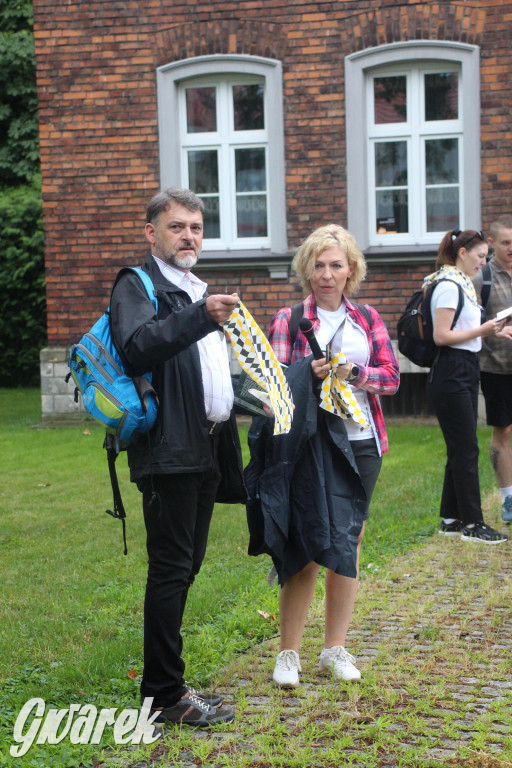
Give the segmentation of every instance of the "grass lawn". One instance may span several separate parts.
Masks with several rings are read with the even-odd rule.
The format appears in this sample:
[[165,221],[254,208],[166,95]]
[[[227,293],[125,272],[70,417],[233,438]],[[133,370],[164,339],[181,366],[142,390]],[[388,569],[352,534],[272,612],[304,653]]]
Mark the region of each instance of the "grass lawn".
[[[118,474],[127,513],[128,556],[123,556],[121,524],[103,512],[113,504],[101,430],[90,422],[58,428],[40,428],[40,390],[0,390],[0,440],[1,462],[0,507],[0,547],[2,571],[2,597],[0,605],[0,766],[70,768],[89,763],[112,736],[111,727],[100,746],[72,745],[67,739],[56,745],[34,745],[23,758],[12,759],[9,753],[14,722],[23,704],[32,697],[44,698],[47,707],[69,707],[70,703],[94,704],[98,707],[137,707],[142,655],[142,609],[146,568],[145,542],[139,492],[129,483],[125,455],[118,460]],[[270,558],[248,558],[245,513],[243,506],[218,505],[215,510],[206,559],[189,597],[183,630],[189,683],[203,687],[222,666],[251,645],[278,632],[277,615],[278,591],[265,582]],[[362,552],[361,577],[378,579],[393,556],[418,544],[437,530],[437,518],[444,463],[444,445],[439,427],[397,423],[389,427],[390,453],[386,455],[373,502]],[[495,487],[487,455],[490,431],[480,428],[482,494]],[[242,427],[242,444],[246,446],[246,427]]]

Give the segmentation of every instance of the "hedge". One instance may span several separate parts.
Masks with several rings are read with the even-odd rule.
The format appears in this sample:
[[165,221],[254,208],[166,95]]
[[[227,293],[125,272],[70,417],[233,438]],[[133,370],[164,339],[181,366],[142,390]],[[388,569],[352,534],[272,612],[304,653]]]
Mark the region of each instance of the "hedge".
[[0,387],[37,386],[40,380],[39,359],[40,349],[46,346],[46,313],[44,259],[41,193],[38,184],[0,191],[0,295],[2,299],[2,311],[0,315]]

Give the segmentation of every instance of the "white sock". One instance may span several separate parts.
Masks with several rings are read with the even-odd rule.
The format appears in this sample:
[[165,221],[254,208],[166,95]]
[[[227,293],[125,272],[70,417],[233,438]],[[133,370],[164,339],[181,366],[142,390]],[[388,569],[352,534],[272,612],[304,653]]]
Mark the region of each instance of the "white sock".
[[508,486],[510,487],[500,488],[500,489],[502,497],[502,503],[504,503],[507,497],[508,496],[512,496],[512,486]]
[[443,522],[447,525],[449,525],[457,521],[455,520],[457,519],[449,518],[443,518]]

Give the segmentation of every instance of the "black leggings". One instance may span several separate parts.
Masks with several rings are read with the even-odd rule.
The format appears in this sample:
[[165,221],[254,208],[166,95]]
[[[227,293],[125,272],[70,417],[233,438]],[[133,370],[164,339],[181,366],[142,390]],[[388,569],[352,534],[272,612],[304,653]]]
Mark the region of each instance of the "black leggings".
[[477,414],[479,377],[479,366],[477,354],[470,351],[441,346],[439,357],[432,370],[428,382],[428,395],[437,417],[446,443],[447,458],[440,509],[441,518],[456,518],[465,524],[483,522],[481,503],[478,467]]

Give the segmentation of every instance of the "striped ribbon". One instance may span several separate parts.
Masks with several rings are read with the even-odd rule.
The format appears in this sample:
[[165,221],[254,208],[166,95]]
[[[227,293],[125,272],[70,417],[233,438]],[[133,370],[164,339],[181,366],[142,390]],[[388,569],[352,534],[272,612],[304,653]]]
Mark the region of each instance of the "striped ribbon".
[[268,340],[242,302],[239,302],[228,320],[224,325],[224,330],[228,334],[236,356],[243,370],[261,387],[268,393],[275,416],[274,429],[274,435],[289,433],[291,427],[293,412],[293,404],[292,395],[280,364]]
[[336,369],[338,365],[342,365],[346,363],[346,357],[341,351],[332,357],[330,372],[323,382],[321,390],[320,407],[329,412],[335,414],[344,419],[351,418],[358,424],[368,429],[369,425],[359,406],[350,386],[336,377]]

